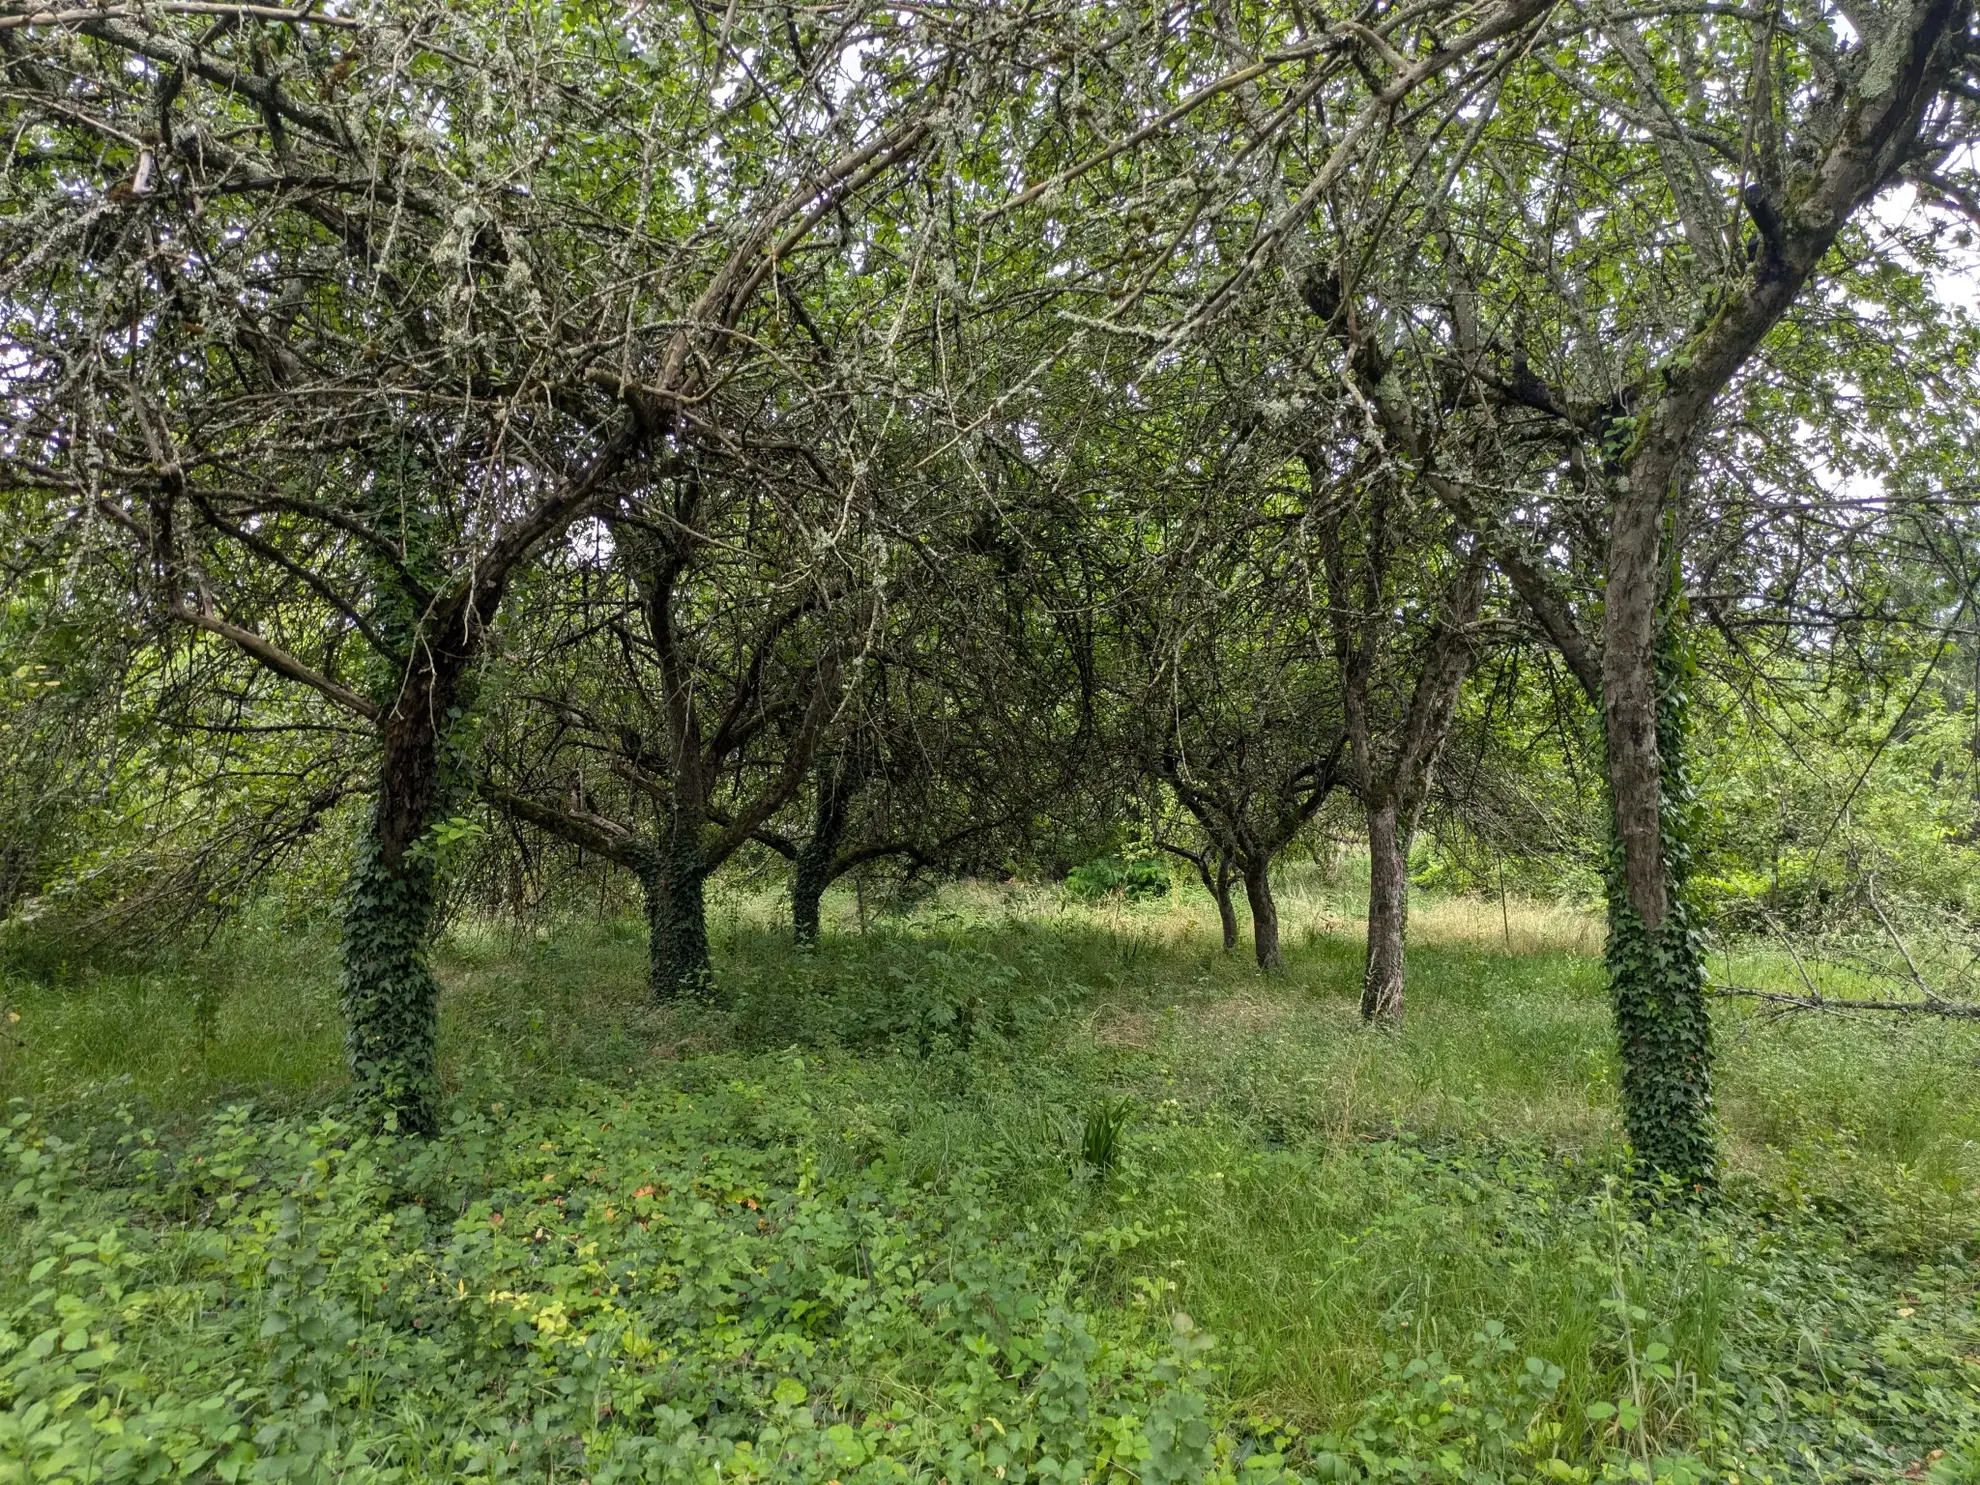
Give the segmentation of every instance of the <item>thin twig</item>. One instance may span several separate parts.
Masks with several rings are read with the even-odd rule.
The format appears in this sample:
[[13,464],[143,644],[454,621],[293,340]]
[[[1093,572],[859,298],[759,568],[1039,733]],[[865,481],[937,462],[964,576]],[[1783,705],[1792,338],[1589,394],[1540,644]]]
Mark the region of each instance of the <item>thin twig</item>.
[[1769,913],[1765,919],[1770,929],[1781,941],[1813,999],[1819,1000],[1823,998],[1821,990],[1813,980],[1805,964],[1789,936]]
[[[308,24],[343,29],[360,29],[363,23],[356,19],[317,13],[306,7],[292,9],[252,4],[209,3],[205,0],[167,0],[148,8],[163,14],[232,16],[297,24]],[[0,30],[39,26],[72,24],[103,19],[142,19],[144,13],[135,7],[99,7],[48,9],[0,14]]]
[[1865,886],[1867,899],[1875,914],[1901,955],[1911,976],[1928,1000],[1936,1002],[1943,998],[1923,978],[1903,941],[1875,898],[1874,879],[1866,878]]

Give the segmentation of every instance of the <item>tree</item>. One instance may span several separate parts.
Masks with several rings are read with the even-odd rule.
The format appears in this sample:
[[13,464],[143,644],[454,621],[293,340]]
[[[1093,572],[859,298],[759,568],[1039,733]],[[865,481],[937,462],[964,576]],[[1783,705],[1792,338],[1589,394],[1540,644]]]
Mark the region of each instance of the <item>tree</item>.
[[1056,819],[1078,828],[1081,798],[1096,771],[1080,745],[1087,709],[1066,702],[1078,693],[1080,668],[1054,634],[1037,633],[1038,608],[1023,597],[1023,563],[955,557],[945,564],[941,590],[930,594],[869,655],[861,684],[833,740],[815,767],[807,830],[760,829],[756,839],[790,861],[793,929],[799,943],[818,940],[823,892],[842,877],[885,864],[906,875],[996,873],[1030,858],[1049,838],[1041,822]]
[[[868,549],[859,530],[823,562],[815,561],[820,512],[774,496],[764,470],[698,466],[649,499],[611,511],[591,552],[572,550],[542,588],[550,608],[519,662],[517,741],[505,753],[524,764],[509,777],[491,777],[483,796],[500,809],[635,872],[648,909],[651,989],[662,999],[707,993],[712,985],[705,918],[704,882],[798,793],[884,611],[877,573],[860,571],[844,558]],[[826,501],[826,519],[841,513],[837,500]]]
[[[1228,861],[1245,887],[1257,963],[1270,971],[1283,963],[1270,873],[1274,860],[1310,822],[1340,780],[1345,734],[1340,679],[1307,596],[1315,586],[1317,556],[1305,505],[1281,457],[1248,458],[1243,442],[1225,438],[1217,457],[1187,455],[1165,483],[1181,495],[1180,508],[1156,506],[1143,520],[1119,525],[1114,634],[1127,688],[1116,706],[1130,722],[1129,741],[1195,820],[1220,861]],[[1194,451],[1205,443],[1200,427],[1177,428],[1174,447]],[[1206,860],[1197,861],[1199,872],[1215,883]]]
[[[625,31],[474,11],[272,17],[224,6],[198,15],[53,15],[0,33],[25,151],[4,187],[11,220],[42,238],[12,269],[8,292],[27,309],[6,404],[8,478],[66,499],[66,519],[119,531],[118,580],[154,595],[156,619],[210,635],[377,727],[376,800],[346,896],[344,966],[349,1055],[357,1097],[386,1125],[425,1131],[436,1121],[435,986],[426,964],[440,852],[473,770],[476,688],[497,618],[519,573],[576,521],[673,467],[686,449],[721,444],[725,369],[751,345],[743,324],[781,264],[835,213],[927,143],[947,67],[938,23],[903,37],[881,12],[843,13],[812,43],[776,8],[739,12],[717,37],[691,9],[655,12]],[[861,76],[829,95],[815,75],[859,52]]]
[[[1397,1025],[1403,1016],[1410,852],[1472,658],[1488,577],[1482,549],[1458,543],[1413,544],[1396,528],[1408,521],[1389,480],[1375,479],[1360,500],[1338,503],[1322,522],[1329,618],[1340,676],[1353,783],[1366,817],[1371,862],[1362,1010],[1363,1019]],[[1350,552],[1351,527],[1360,526],[1359,550]]]
[[[1689,1186],[1709,1182],[1715,1158],[1701,923],[1687,887],[1695,826],[1685,742],[1689,665],[1684,638],[1683,555],[1711,487],[1695,481],[1725,396],[1812,283],[1856,214],[1909,171],[1933,178],[1966,132],[1958,92],[1968,15],[1954,5],[1914,5],[1883,15],[1858,46],[1831,48],[1825,18],[1788,32],[1748,18],[1668,18],[1646,38],[1635,21],[1612,17],[1581,51],[1573,77],[1555,71],[1508,83],[1470,133],[1441,193],[1424,204],[1448,223],[1442,312],[1409,347],[1427,390],[1453,383],[1520,418],[1557,449],[1539,501],[1515,503],[1437,464],[1420,428],[1435,399],[1407,407],[1374,314],[1364,308],[1348,354],[1385,428],[1449,511],[1477,532],[1599,711],[1611,807],[1610,968],[1622,1054],[1626,1126],[1639,1159]],[[1588,624],[1577,591],[1599,603],[1599,624]],[[1737,207],[1753,221],[1752,237],[1739,242]],[[1385,302],[1397,324],[1409,298]]]

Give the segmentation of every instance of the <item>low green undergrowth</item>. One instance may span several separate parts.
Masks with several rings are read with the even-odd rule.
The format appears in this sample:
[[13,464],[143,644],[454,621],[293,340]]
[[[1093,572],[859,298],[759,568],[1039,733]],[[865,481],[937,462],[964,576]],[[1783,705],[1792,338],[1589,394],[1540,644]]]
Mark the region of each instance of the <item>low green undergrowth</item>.
[[177,1153],[133,1130],[110,1152],[70,1146],[18,1116],[5,1151],[19,1174],[10,1198],[31,1258],[0,1329],[0,1479],[322,1478],[889,1479],[911,1476],[1075,1480],[1117,1466],[1145,1480],[1278,1477],[1271,1430],[1210,1430],[1199,1337],[1180,1314],[1156,1329],[1096,1328],[1075,1297],[1082,1278],[1138,1238],[1134,1228],[1016,1225],[983,1177],[927,1187],[843,1156],[851,1132],[818,1107],[801,1065],[702,1068],[665,1087],[578,1090],[554,1107],[462,1111],[442,1138],[418,1147],[362,1137],[335,1121],[257,1120],[235,1107]]
[[[5,1140],[13,1242],[0,1294],[0,1480],[317,1479],[988,1480],[1771,1480],[1892,1478],[1980,1429],[1980,1330],[1955,1214],[1910,1204],[1906,1221],[1836,1209],[1835,1194],[1754,1193],[1711,1214],[1633,1209],[1603,1172],[1529,1148],[1470,1154],[1411,1141],[1262,1147],[1241,1124],[1156,1108],[1125,1127],[1107,1173],[1081,1158],[1082,1130],[996,1086],[937,1099],[978,1137],[970,1159],[935,1160],[904,1086],[916,1073],[787,1055],[702,1058],[633,1087],[573,1086],[555,1103],[461,1107],[444,1136],[422,1146],[368,1138],[331,1118],[261,1117],[235,1106],[176,1148],[144,1130],[70,1143],[19,1112]],[[1364,1308],[1366,1323],[1301,1335],[1331,1315],[1330,1288]]]
[[[333,1048],[316,1061],[308,954],[289,950],[291,1025],[241,962],[205,1029],[177,1030],[172,1008],[197,971],[18,984],[17,1100],[0,1151],[0,1481],[517,1479],[1067,1481],[1888,1481],[1980,1482],[1980,1341],[1971,1038],[1721,1015],[1723,1095],[1733,1165],[1712,1211],[1641,1205],[1622,1190],[1599,973],[1587,960],[1429,949],[1414,956],[1410,1021],[1400,1039],[1358,1029],[1351,957],[1321,939],[1272,981],[1192,944],[1156,941],[1129,918],[1104,935],[1014,923],[837,941],[810,955],[738,932],[720,943],[726,1006],[660,1013],[643,998],[637,949],[614,933],[457,942],[445,960],[453,1122],[425,1145],[374,1140],[337,1121]],[[119,1005],[155,1016],[120,1049],[111,1033]],[[199,1114],[197,1099],[219,1086],[255,1097]],[[286,1049],[254,1062],[253,1028]]]

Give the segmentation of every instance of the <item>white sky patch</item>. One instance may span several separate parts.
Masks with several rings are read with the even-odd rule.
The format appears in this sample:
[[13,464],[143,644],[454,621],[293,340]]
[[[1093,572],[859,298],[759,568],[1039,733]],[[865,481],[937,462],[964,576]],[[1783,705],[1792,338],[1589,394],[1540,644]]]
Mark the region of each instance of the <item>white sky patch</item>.
[[572,549],[581,559],[594,566],[603,567],[609,562],[614,550],[614,545],[609,528],[603,520],[593,517],[574,524],[570,529],[568,540]]
[[1945,305],[1980,315],[1980,231],[1952,212],[1922,200],[1915,187],[1907,183],[1877,199],[1871,211],[1877,221],[1892,229],[1918,231],[1929,222],[1951,223],[1957,232],[1964,232],[1973,246],[1960,247],[1956,235],[1941,243],[1949,262],[1931,268],[1927,275],[1936,297]]
[[1846,502],[1881,503],[1887,497],[1887,488],[1881,475],[1869,471],[1846,473],[1838,471],[1827,459],[1824,452],[1825,441],[1820,429],[1804,421],[1797,425],[1792,441],[1804,451],[1805,470],[1816,485],[1833,497]]
[[866,53],[868,49],[878,50],[881,44],[877,38],[844,49],[839,54],[836,68],[827,81],[835,104],[842,105],[854,94],[864,79],[866,67]]

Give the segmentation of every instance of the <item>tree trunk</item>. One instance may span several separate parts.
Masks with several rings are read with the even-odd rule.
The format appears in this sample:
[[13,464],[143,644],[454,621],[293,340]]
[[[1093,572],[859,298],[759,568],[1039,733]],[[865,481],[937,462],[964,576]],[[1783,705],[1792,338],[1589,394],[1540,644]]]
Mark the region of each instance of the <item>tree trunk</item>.
[[[1362,1015],[1366,1019],[1399,1028],[1404,1009],[1410,849],[1471,661],[1470,632],[1482,609],[1488,568],[1482,548],[1469,554],[1426,646],[1405,719],[1400,746],[1385,782],[1379,783],[1372,759],[1363,774],[1370,843],[1371,873]],[[1359,735],[1364,749],[1368,747],[1364,678]]]
[[791,891],[794,939],[800,945],[815,945],[821,937],[821,904],[823,892],[829,884],[831,859],[828,854],[813,849],[815,840],[801,849],[794,865]]
[[346,1021],[346,1052],[355,1101],[366,1119],[388,1131],[426,1136],[438,1129],[437,987],[427,956],[437,901],[438,864],[428,833],[439,811],[443,766],[441,741],[428,719],[440,712],[408,704],[386,719],[378,798],[349,879],[343,912],[341,997]]
[[1656,696],[1656,747],[1661,880],[1654,900],[1663,908],[1657,921],[1645,921],[1638,877],[1629,869],[1625,812],[1614,812],[1607,882],[1609,936],[1606,954],[1618,1034],[1624,1123],[1634,1155],[1644,1170],[1670,1176],[1696,1191],[1715,1179],[1716,1143],[1713,1114],[1711,1025],[1703,988],[1706,977],[1702,931],[1688,888],[1695,802],[1686,764],[1688,679],[1667,622],[1659,638],[1651,682]]
[[1660,600],[1669,583],[1663,543],[1666,488],[1643,477],[1629,483],[1612,505],[1612,530],[1603,600],[1603,722],[1612,829],[1627,898],[1635,915],[1652,931],[1662,923],[1667,910],[1666,867],[1660,841],[1662,825],[1661,711],[1656,669]]
[[817,806],[811,836],[798,850],[793,862],[792,903],[794,937],[800,945],[816,944],[821,936],[820,908],[823,893],[833,878],[832,868],[845,832],[848,802],[852,789],[843,772],[834,768],[819,769]]
[[1232,896],[1233,872],[1229,855],[1220,854],[1212,891],[1219,913],[1223,951],[1227,953],[1234,951],[1238,938],[1238,922]]
[[1269,880],[1270,857],[1261,855],[1244,862],[1244,884],[1251,913],[1255,953],[1258,965],[1262,970],[1273,971],[1283,967],[1279,938],[1278,918]]
[[1365,977],[1360,1011],[1365,1020],[1400,1027],[1404,1006],[1405,966],[1404,960],[1408,904],[1408,842],[1402,837],[1396,804],[1389,799],[1368,810],[1370,854],[1370,888],[1368,908]]
[[[1168,844],[1164,847],[1190,861],[1203,885],[1217,907],[1220,921],[1222,948],[1227,953],[1233,951],[1237,943],[1238,925],[1232,898],[1234,876],[1231,854],[1212,845],[1198,854]],[[1211,864],[1214,857],[1216,865],[1214,871]]]
[[658,849],[639,872],[649,923],[649,984],[656,999],[665,1002],[708,996],[714,985],[705,917],[705,872],[695,851],[683,845]]

